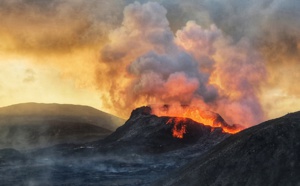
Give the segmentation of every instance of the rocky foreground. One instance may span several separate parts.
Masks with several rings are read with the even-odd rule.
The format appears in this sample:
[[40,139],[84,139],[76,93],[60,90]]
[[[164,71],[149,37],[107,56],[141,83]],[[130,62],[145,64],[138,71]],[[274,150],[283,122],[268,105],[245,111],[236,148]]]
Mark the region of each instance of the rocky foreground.
[[179,169],[154,184],[156,185],[215,185],[247,185],[251,186],[256,185],[278,185],[291,186],[300,185],[300,112],[292,113],[280,118],[271,120],[250,128],[228,138],[203,155],[198,157]]

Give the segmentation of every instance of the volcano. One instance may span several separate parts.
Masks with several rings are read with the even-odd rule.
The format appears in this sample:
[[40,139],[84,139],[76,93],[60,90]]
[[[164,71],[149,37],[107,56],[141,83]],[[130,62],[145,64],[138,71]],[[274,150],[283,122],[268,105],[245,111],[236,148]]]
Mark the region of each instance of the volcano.
[[[102,141],[99,146],[107,146],[108,144],[115,149],[122,149],[122,152],[126,152],[126,149],[135,150],[142,153],[145,152],[152,152],[161,153],[196,145],[207,146],[206,149],[221,141],[231,135],[225,132],[219,127],[210,127],[187,118],[169,117],[165,116],[161,117],[152,114],[152,108],[147,106],[148,107],[143,107],[133,110],[130,117],[123,126],[119,127],[116,131]],[[178,136],[174,135],[174,132],[178,134],[183,129],[185,130]],[[123,150],[124,145],[127,148]]]
[[153,115],[151,107],[142,107],[133,110],[129,119],[114,132],[105,138],[97,141],[79,144],[73,144],[69,143],[41,149],[36,149],[29,151],[17,151],[13,149],[6,149],[0,150],[0,180],[2,185],[45,185],[98,185],[102,186],[113,185],[129,186],[134,185],[257,185],[299,185],[300,163],[300,112],[289,114],[283,117],[268,121],[235,134],[226,133],[221,127],[212,127],[199,123],[187,118],[160,116]]

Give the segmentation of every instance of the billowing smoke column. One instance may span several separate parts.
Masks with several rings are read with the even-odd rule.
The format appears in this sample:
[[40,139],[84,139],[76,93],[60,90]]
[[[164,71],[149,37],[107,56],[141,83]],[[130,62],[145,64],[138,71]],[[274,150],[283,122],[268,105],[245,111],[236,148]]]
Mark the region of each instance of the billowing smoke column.
[[167,10],[157,3],[152,2],[141,4],[137,2],[126,7],[124,11],[124,18],[122,26],[114,30],[110,35],[110,42],[101,51],[102,60],[106,62],[110,68],[109,73],[118,73],[124,76],[111,80],[110,94],[106,98],[108,104],[118,109],[121,114],[143,104],[149,104],[153,107],[160,107],[167,104],[172,111],[188,107],[200,110],[208,110],[220,113],[229,123],[237,123],[247,126],[259,123],[264,117],[262,109],[257,96],[260,84],[264,78],[266,73],[260,54],[253,50],[249,42],[245,39],[235,43],[213,24],[208,28],[203,28],[193,21],[187,22],[185,27],[175,33],[171,31],[166,15]]

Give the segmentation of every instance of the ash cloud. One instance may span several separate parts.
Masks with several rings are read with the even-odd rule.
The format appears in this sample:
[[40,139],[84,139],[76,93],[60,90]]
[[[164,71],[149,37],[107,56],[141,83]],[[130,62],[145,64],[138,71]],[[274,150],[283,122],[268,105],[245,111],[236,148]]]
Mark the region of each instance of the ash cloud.
[[300,109],[300,107],[290,103],[290,108],[279,105],[288,103],[282,99],[288,98],[299,101],[300,89],[296,86],[299,76],[300,67],[299,63],[300,57],[300,49],[299,45],[300,41],[300,23],[299,19],[300,13],[300,2],[296,0],[287,1],[281,0],[257,1],[253,0],[249,1],[244,0],[240,1],[235,0],[229,1],[212,0],[207,2],[206,6],[210,17],[213,22],[227,34],[230,35],[236,43],[245,38],[249,40],[253,48],[260,52],[264,59],[265,65],[268,75],[266,78],[267,83],[261,88],[264,93],[262,102],[269,117],[277,117],[278,110],[283,114],[290,111],[288,109]]
[[[110,95],[121,95],[114,92],[122,90],[123,94],[119,98],[123,100],[123,104],[113,105],[122,112],[128,108],[132,108],[140,104],[168,104],[195,105],[199,107],[204,107],[218,112],[231,122],[240,123],[247,125],[255,124],[263,119],[264,115],[257,94],[259,90],[256,90],[265,74],[265,69],[260,54],[253,50],[246,39],[238,43],[234,43],[230,37],[224,35],[220,29],[213,25],[206,29],[199,26],[196,22],[190,21],[181,29],[174,34],[171,30],[168,20],[166,16],[167,10],[158,4],[149,2],[145,4],[135,3],[126,7],[124,11],[124,18],[122,26],[113,31],[110,36],[111,42],[106,45],[101,52],[103,56],[117,56],[118,58],[103,59],[109,66],[112,62],[119,64],[118,69],[124,68],[124,76],[127,80],[123,87],[119,86],[117,90],[113,89]],[[113,84],[117,83],[112,81]]]
[[[133,98],[127,99],[131,102],[135,99],[144,99],[144,101],[170,102],[177,100],[185,104],[189,104],[195,95],[201,97],[206,101],[213,101],[218,94],[216,88],[212,85],[208,85],[209,75],[198,70],[199,65],[192,55],[188,53],[175,43],[175,38],[169,26],[169,23],[166,17],[167,10],[156,3],[147,3],[145,4],[135,3],[126,7],[124,11],[124,18],[122,27],[118,28],[112,32],[110,36],[112,43],[105,46],[102,51],[102,56],[105,56],[104,61],[111,62],[112,58],[116,62],[121,63],[122,58],[128,58],[132,60],[132,63],[126,64],[126,69],[130,76],[134,76],[131,83],[128,84],[127,90],[134,90],[125,94]],[[178,81],[178,91],[170,86],[175,86]],[[127,106],[128,104],[123,105]]]

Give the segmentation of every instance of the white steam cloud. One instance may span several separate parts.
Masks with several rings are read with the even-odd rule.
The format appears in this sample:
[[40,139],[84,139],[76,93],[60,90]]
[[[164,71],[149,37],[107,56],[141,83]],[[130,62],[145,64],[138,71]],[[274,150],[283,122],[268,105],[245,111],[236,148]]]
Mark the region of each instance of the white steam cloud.
[[145,4],[141,4],[137,2],[126,7],[124,11],[124,18],[122,26],[113,31],[110,36],[111,42],[104,47],[102,51],[103,60],[107,63],[118,63],[122,64],[121,68],[126,68],[128,81],[124,87],[117,87],[123,91],[122,99],[125,103],[122,105],[115,105],[121,110],[134,107],[141,103],[148,104],[171,104],[190,105],[207,108],[218,112],[231,122],[249,125],[254,124],[262,120],[264,116],[257,95],[257,90],[265,74],[265,69],[260,55],[252,49],[247,40],[244,40],[238,43],[233,43],[230,37],[224,35],[220,29],[213,25],[208,28],[203,28],[192,21],[187,22],[186,26],[179,30],[175,34],[171,31],[168,20],[166,17],[167,10],[157,3],[150,2]]

